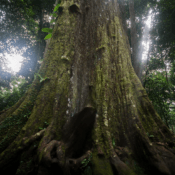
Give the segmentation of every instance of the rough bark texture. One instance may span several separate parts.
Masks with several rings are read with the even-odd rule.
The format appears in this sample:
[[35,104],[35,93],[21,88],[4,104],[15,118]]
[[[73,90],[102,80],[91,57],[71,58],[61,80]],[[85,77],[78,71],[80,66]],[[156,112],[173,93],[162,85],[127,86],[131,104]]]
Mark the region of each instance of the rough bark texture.
[[76,174],[110,175],[114,174],[118,175],[133,175],[148,174],[171,175],[175,174],[175,157],[174,136],[163,123],[154,109],[131,64],[127,38],[122,28],[117,1],[115,0],[108,1],[104,0],[82,0],[78,1],[62,0],[61,6],[59,7],[60,15],[54,28],[52,37],[46,55],[39,71],[40,76],[44,79],[36,78],[27,92],[13,107],[1,114],[0,119],[0,170],[2,175],[6,174],[27,175]]

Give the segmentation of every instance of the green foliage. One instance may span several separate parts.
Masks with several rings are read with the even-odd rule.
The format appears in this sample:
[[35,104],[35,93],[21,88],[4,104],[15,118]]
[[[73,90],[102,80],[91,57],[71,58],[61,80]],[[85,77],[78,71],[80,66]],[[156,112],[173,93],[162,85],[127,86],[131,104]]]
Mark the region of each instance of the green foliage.
[[60,5],[61,4],[57,4],[54,9],[54,12],[57,12]]
[[89,163],[91,161],[92,155],[92,153],[88,159],[84,159],[81,163],[83,166],[81,167],[86,167]]
[[10,89],[1,87],[0,92],[0,111],[4,109],[6,109],[12,106],[22,97],[29,87],[31,85],[28,85],[25,79],[18,77],[12,77],[11,86],[12,88]]
[[[44,40],[50,39],[52,37],[52,33],[53,29],[49,28],[42,28],[42,32],[48,32],[49,34],[45,36]],[[60,3],[56,5],[53,11],[54,12],[49,15],[53,17],[53,18],[57,18],[58,14],[55,12],[57,12],[60,5]],[[50,23],[53,24],[55,21],[55,19],[52,19]]]
[[113,137],[112,144],[114,148],[115,146],[115,139]]
[[42,127],[37,128],[41,130],[46,128],[49,124],[49,123],[45,121],[43,127]]
[[36,99],[36,93],[38,93],[34,90],[33,90],[30,95],[30,97],[29,101],[26,105],[20,106],[20,110],[19,108],[17,112],[18,114],[16,115],[12,114],[3,120],[3,122],[1,122],[0,129],[0,152],[2,152],[17,136],[25,124],[27,122],[33,108],[34,102]]
[[52,33],[53,29],[49,28],[42,28],[42,32],[48,32],[49,34],[45,36],[44,40],[48,39],[52,37]]
[[47,36],[43,39],[45,40],[50,39],[52,36],[52,34],[50,34],[46,35]]
[[50,23],[52,24],[57,20],[54,19],[52,19]]
[[12,115],[9,117],[8,117],[1,123],[0,128],[0,152],[1,152],[8,146],[10,142],[14,140],[21,130],[27,121],[29,116],[31,115],[31,108],[33,108],[33,106],[29,104],[31,106],[27,108],[24,107],[22,112],[18,115]]
[[49,28],[42,28],[42,32],[45,32],[52,33],[53,29]]
[[82,164],[82,168],[84,168],[84,170],[82,174],[83,175],[92,175],[92,170],[90,164],[90,162],[92,158],[92,153],[91,153],[88,159],[84,159],[81,163]]
[[54,13],[49,14],[54,17],[57,17],[57,15],[58,14]]
[[173,76],[174,78],[174,64],[172,67],[170,73],[169,73],[165,71],[160,72],[155,70],[162,69],[165,67],[165,63],[161,60],[163,59],[158,59],[152,58],[150,62],[149,61],[149,66],[147,71],[147,75],[145,76],[144,85],[145,88],[148,94],[150,100],[151,100],[154,107],[163,121],[172,131],[174,130],[175,120],[175,108],[172,102],[173,102],[175,98],[174,93],[174,88],[175,82]]
[[[175,1],[173,0],[161,0],[156,3],[155,13],[159,13],[155,17],[154,22],[153,20],[154,26],[151,32],[151,36],[152,42],[154,47],[152,47],[153,52],[152,55],[158,59],[151,60],[151,68],[149,64],[149,71],[151,70],[155,70],[159,68],[165,69],[164,73],[164,77],[166,73],[167,75],[166,80],[162,77],[159,74],[158,77],[154,76],[150,77],[151,75],[149,74],[150,79],[154,80],[155,82],[153,87],[150,81],[148,85],[147,83],[147,88],[151,90],[154,87],[153,91],[157,93],[155,94],[159,96],[160,103],[159,101],[158,103],[158,98],[152,98],[153,103],[155,108],[167,126],[171,129],[175,124],[174,106],[173,103],[175,99],[174,92],[174,87],[175,83],[174,78],[175,64],[174,66],[175,54],[175,46],[174,48],[175,42],[175,25],[174,21],[175,11]],[[170,73],[169,74],[167,70],[165,70],[166,66],[165,61],[169,63],[170,63],[171,69]],[[156,85],[155,87],[156,82],[158,87],[157,92],[155,91],[156,87]],[[149,95],[150,98],[153,94],[153,92]],[[161,89],[160,93],[159,91],[158,93],[159,89]],[[162,85],[162,90],[161,88]]]
[[148,137],[154,137],[154,135],[151,135],[147,132]]

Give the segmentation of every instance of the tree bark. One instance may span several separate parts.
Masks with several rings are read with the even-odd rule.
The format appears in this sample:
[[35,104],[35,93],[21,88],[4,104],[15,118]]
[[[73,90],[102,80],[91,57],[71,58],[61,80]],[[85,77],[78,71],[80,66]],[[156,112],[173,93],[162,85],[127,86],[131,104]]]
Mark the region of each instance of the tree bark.
[[30,88],[24,96],[12,107],[0,115],[0,166],[1,174],[31,175],[72,174],[80,174],[109,175],[115,174],[124,175],[135,175],[146,174],[172,175],[175,174],[175,169],[174,165],[175,161],[174,136],[164,124],[154,109],[131,64],[130,55],[127,38],[123,30],[118,7],[117,0],[105,1],[107,0],[91,0],[87,1],[83,0],[78,1],[62,0],[61,5],[59,8],[60,14],[53,31],[53,35],[50,42],[46,55],[39,71],[39,75],[33,82]]

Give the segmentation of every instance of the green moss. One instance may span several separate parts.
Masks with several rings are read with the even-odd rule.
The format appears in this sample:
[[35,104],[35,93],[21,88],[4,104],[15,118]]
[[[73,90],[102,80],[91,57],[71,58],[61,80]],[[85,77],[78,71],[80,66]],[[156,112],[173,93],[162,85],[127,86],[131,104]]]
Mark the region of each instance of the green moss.
[[62,147],[61,147],[63,152],[65,153],[65,146],[63,144]]
[[28,119],[30,115],[30,110],[32,107],[32,106],[28,104],[24,107],[20,109],[22,110],[18,111],[18,115],[16,115],[12,114],[11,116],[6,118],[1,124],[0,129],[0,147],[0,151],[1,153],[3,149],[17,137],[21,130],[28,120]]
[[92,160],[92,166],[93,174],[96,175],[113,175],[112,169],[110,164],[109,160],[108,160],[104,158],[100,158],[94,154],[93,153]]
[[102,49],[105,49],[105,45],[101,45],[100,47],[96,48],[96,51],[98,51]]

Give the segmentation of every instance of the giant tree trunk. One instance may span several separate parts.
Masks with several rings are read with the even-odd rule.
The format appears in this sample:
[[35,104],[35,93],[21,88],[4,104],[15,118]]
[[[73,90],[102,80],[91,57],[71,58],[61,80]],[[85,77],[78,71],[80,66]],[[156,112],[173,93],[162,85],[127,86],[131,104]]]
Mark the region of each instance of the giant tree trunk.
[[158,115],[155,111],[146,93],[134,71],[131,63],[127,38],[123,30],[118,12],[117,0],[83,0],[77,1],[63,0],[59,9],[60,15],[54,28],[53,33],[46,56],[39,71],[40,77],[38,76],[33,82],[30,88],[21,100],[7,111],[0,115],[0,174],[35,175],[68,174],[79,174],[110,175],[114,174],[127,175],[146,174],[172,175],[175,174],[175,161],[174,136],[163,123]]

